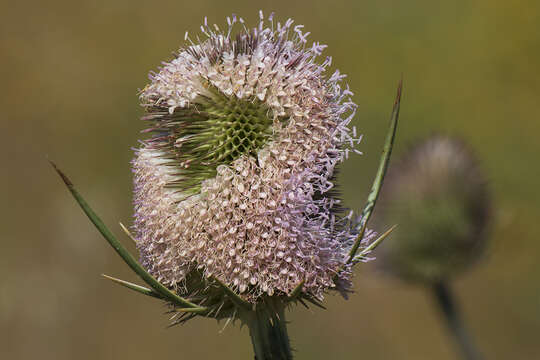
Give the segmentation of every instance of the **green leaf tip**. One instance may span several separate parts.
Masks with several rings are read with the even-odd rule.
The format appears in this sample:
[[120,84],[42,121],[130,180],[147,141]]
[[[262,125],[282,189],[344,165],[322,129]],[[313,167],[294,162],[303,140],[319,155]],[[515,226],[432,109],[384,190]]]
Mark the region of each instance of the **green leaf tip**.
[[69,179],[57,166],[52,160],[48,159],[47,159],[48,161],[61,178],[67,187],[71,190],[71,189],[73,186],[73,184]]
[[395,138],[399,116],[401,98],[402,94],[403,79],[401,79],[398,84],[397,93],[393,106],[390,123],[379,165],[371,190],[368,196],[366,204],[361,215],[360,232],[355,242],[350,251],[347,263],[352,262],[356,255],[367,228],[368,222],[372,214],[380,192],[389,163]]
[[127,288],[148,296],[160,299],[163,299],[163,297],[151,289],[135,284],[104,274],[101,276],[116,283]]
[[396,224],[389,229],[375,240],[368,246],[364,249],[356,256],[355,255],[354,262],[356,262],[361,261],[364,257],[366,255],[377,248],[395,229],[398,225]]
[[107,241],[130,268],[147,284],[158,294],[162,296],[164,300],[168,301],[175,305],[187,308],[197,308],[206,310],[206,308],[201,307],[177,295],[160,283],[141,266],[129,252],[116,238],[99,217],[88,204],[75,188],[73,184],[67,176],[59,169],[55,163],[49,160],[50,163],[68,188],[74,198],[93,224]]

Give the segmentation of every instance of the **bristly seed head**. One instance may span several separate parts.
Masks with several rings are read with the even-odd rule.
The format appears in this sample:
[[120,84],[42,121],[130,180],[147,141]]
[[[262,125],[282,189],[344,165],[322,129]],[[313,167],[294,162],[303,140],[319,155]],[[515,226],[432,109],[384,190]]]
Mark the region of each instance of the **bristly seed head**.
[[461,140],[444,136],[436,135],[419,142],[404,155],[398,162],[391,166],[382,192],[376,219],[379,224],[395,223],[399,224],[392,240],[384,243],[379,247],[377,264],[390,273],[406,280],[426,283],[430,284],[446,280],[456,275],[477,261],[484,248],[489,228],[491,208],[489,193],[485,178],[477,161],[468,148]]
[[205,39],[180,50],[172,61],[164,64],[159,72],[151,75],[151,82],[141,93],[141,101],[146,110],[145,119],[150,121],[152,137],[142,143],[133,162],[135,177],[135,229],[143,266],[161,282],[181,293],[204,294],[208,289],[201,284],[214,277],[241,294],[247,301],[256,302],[261,296],[288,295],[304,280],[304,292],[319,299],[328,288],[344,289],[351,275],[345,260],[358,233],[356,220],[341,208],[333,192],[335,169],[357,142],[348,126],[357,107],[349,98],[352,93],[339,85],[344,76],[337,72],[328,78],[325,72],[331,61],[330,57],[318,64],[318,58],[325,46],[315,43],[310,47],[306,46],[306,34],[289,19],[283,24],[270,21],[267,28],[263,17],[256,28],[248,29],[242,20],[233,15],[225,32],[205,24],[202,28]]

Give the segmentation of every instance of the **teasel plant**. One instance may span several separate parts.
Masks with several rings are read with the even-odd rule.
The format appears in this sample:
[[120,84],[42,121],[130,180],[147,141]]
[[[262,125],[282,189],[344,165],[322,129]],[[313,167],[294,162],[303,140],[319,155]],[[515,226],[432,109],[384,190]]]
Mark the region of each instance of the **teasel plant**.
[[357,107],[351,100],[352,92],[342,84],[345,76],[336,71],[331,75],[326,74],[332,58],[319,59],[325,46],[316,42],[309,46],[301,25],[294,26],[292,20],[281,23],[260,14],[259,25],[249,29],[240,17],[228,17],[225,30],[205,22],[194,42],[186,32],[186,45],[156,72],[150,74],[150,83],[139,93],[149,134],[137,150],[133,161],[134,185],[134,220],[131,230],[122,225],[123,232],[135,242],[139,253],[139,262],[132,256],[95,213],[63,172],[52,164],[75,199],[106,240],[146,285],[140,285],[104,275],[108,279],[133,291],[164,301],[169,306],[171,325],[181,324],[197,316],[242,323],[248,327],[256,360],[293,359],[284,311],[293,304],[324,308],[324,295],[336,290],[345,297],[350,293],[353,265],[371,260],[371,253],[393,228],[379,236],[366,227],[377,200],[390,158],[399,115],[401,92],[400,82],[379,167],[364,210],[358,216],[342,206],[335,185],[336,167],[355,152],[360,139],[350,125]]
[[413,144],[409,150],[390,167],[381,197],[378,211],[374,223],[382,226],[388,221],[395,221],[401,225],[393,235],[392,241],[384,243],[379,249],[377,267],[409,283],[421,284],[428,289],[459,349],[464,360],[478,360],[482,358],[464,324],[464,320],[451,286],[452,280],[475,264],[482,256],[487,244],[491,221],[491,200],[486,178],[477,159],[464,141],[459,138],[436,134]]

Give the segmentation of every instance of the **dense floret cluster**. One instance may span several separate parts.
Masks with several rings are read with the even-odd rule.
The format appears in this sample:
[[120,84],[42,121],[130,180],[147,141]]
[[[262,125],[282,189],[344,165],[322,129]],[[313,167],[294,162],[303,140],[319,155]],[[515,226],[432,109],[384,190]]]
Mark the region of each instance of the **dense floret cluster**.
[[201,27],[205,39],[181,49],[173,60],[151,75],[151,83],[141,92],[141,100],[147,111],[145,118],[151,122],[151,138],[142,143],[133,162],[135,177],[135,232],[143,265],[162,283],[174,289],[184,286],[186,277],[193,271],[218,279],[250,301],[256,301],[261,295],[288,294],[303,280],[305,291],[320,299],[327,289],[346,286],[350,276],[347,255],[358,234],[357,219],[342,209],[334,191],[333,179],[337,165],[345,159],[359,140],[349,126],[356,107],[350,100],[351,92],[340,85],[344,76],[337,72],[330,76],[324,74],[332,60],[317,61],[325,46],[316,43],[308,48],[305,33],[289,19],[282,25],[262,16],[257,28],[248,29],[241,18],[229,18],[226,32],[206,24]]

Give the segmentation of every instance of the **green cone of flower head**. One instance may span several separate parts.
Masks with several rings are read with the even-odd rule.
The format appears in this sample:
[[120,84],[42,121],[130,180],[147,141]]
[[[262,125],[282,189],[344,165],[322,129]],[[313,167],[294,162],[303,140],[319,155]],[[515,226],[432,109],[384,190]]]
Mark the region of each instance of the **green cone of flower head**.
[[169,113],[155,105],[148,107],[149,114],[143,118],[156,122],[155,126],[148,130],[158,134],[149,142],[156,148],[162,150],[162,157],[176,161],[178,179],[174,181],[169,181],[167,187],[181,190],[185,197],[200,193],[202,182],[217,176],[217,165],[228,165],[243,155],[257,156],[257,151],[272,137],[273,111],[256,97],[241,99],[234,96],[228,96],[207,80],[201,77],[199,81],[203,93],[193,100],[190,107],[175,107],[173,112]]
[[413,146],[397,163],[390,167],[381,195],[376,221],[379,225],[392,223],[399,224],[391,241],[383,243],[378,251],[379,264],[384,269],[403,279],[431,283],[444,280],[455,275],[476,261],[484,248],[490,211],[488,191],[485,178],[471,153],[461,141],[443,136],[433,136]]

